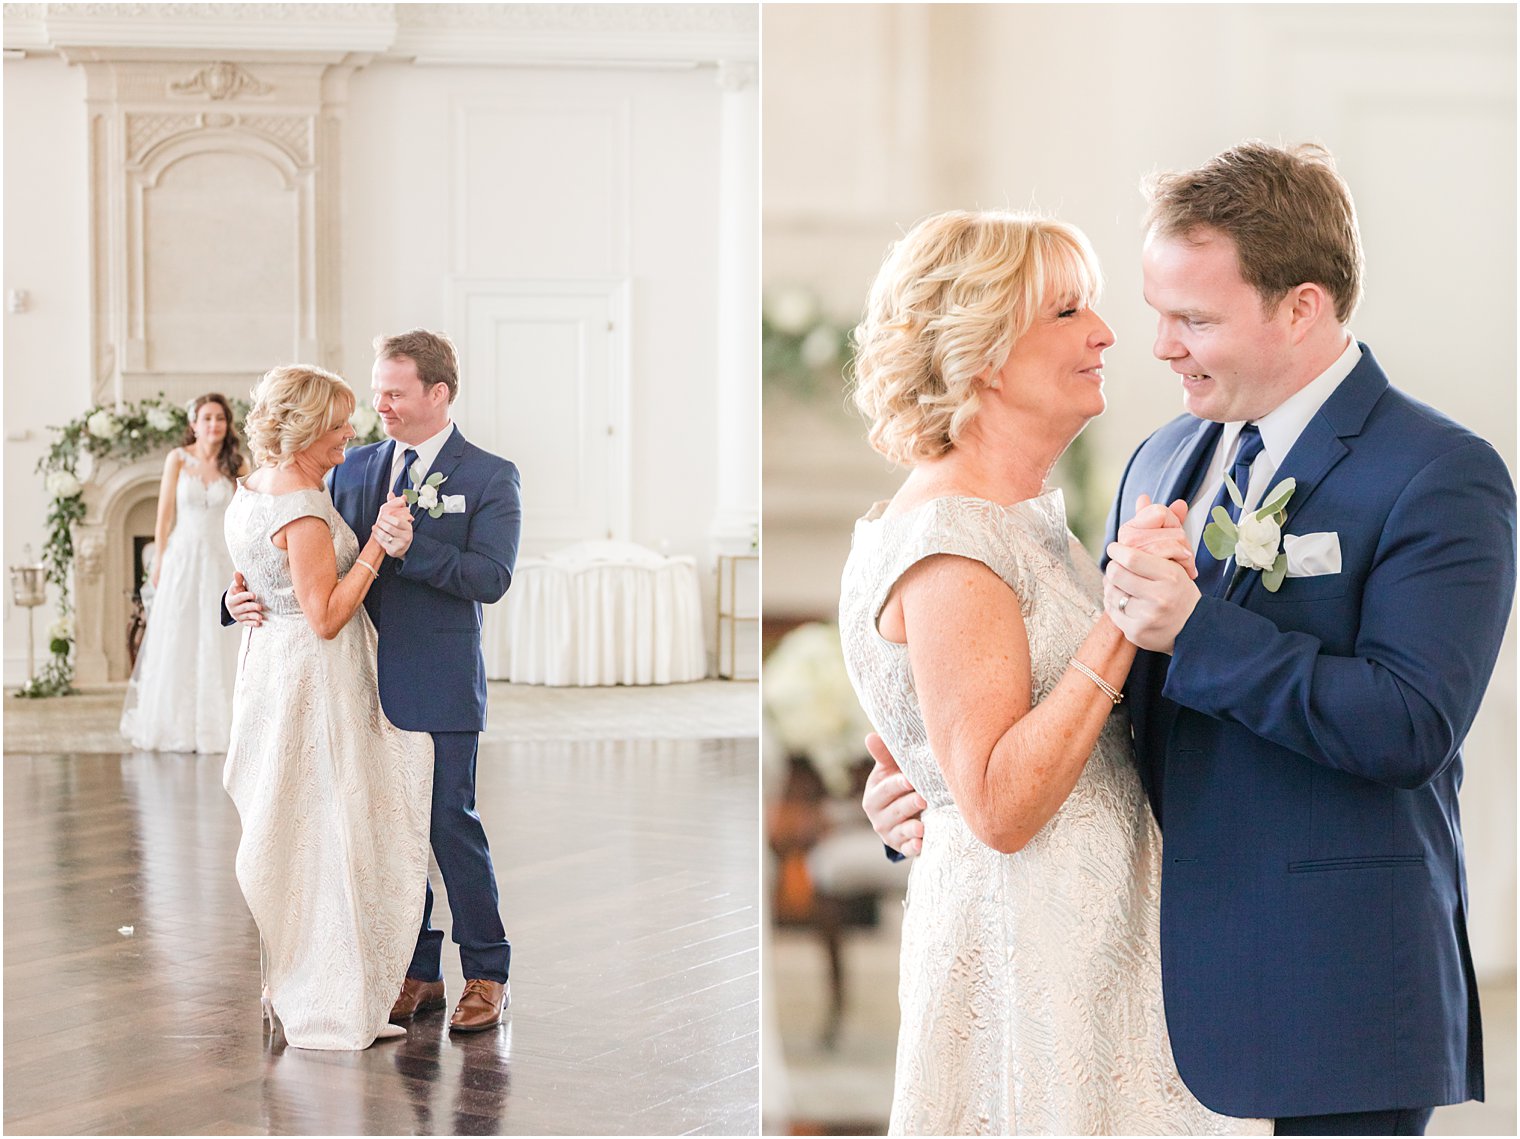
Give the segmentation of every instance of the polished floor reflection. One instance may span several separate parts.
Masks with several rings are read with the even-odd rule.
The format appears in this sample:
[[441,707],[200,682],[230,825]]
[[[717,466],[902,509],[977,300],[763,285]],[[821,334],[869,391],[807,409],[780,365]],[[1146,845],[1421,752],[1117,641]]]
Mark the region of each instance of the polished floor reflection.
[[[4,1122],[7,1133],[744,1134],[758,1131],[757,789],[754,739],[486,742],[480,759],[479,804],[495,856],[513,957],[512,1004],[507,1025],[476,1036],[449,1036],[445,1013],[425,1014],[406,1038],[357,1053],[308,1053],[260,1033],[257,936],[232,873],[239,821],[221,786],[221,757],[7,753],[4,762]],[[451,1004],[462,987],[456,950],[446,942],[445,969]]]

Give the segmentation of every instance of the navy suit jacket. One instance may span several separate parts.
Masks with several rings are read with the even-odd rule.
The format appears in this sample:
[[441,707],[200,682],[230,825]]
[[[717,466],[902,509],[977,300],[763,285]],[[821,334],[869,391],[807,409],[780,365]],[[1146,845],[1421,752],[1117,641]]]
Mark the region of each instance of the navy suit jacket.
[[[1176,640],[1173,656],[1141,652],[1128,680],[1138,763],[1165,839],[1161,927],[1165,1007],[1173,1052],[1185,1084],[1210,1108],[1229,1115],[1273,1117],[1440,1105],[1483,1096],[1481,1027],[1466,927],[1467,898],[1458,805],[1463,743],[1491,675],[1513,599],[1516,569],[1516,498],[1509,472],[1491,446],[1468,430],[1393,388],[1364,344],[1362,359],[1308,425],[1275,477],[1297,479],[1284,533],[1338,532],[1343,560],[1339,574],[1286,580],[1276,594],[1265,590],[1259,573],[1235,569],[1223,597],[1203,597]],[[1185,415],[1145,440],[1128,464],[1108,526],[1111,541],[1143,492],[1163,502],[1192,497],[1221,429]]]
[[[388,720],[403,730],[438,732],[479,732],[486,724],[486,684],[480,637],[483,605],[504,596],[514,571],[521,529],[520,475],[515,465],[468,443],[456,425],[429,472],[445,475],[439,494],[465,496],[465,511],[433,518],[414,508],[414,541],[401,561],[387,557],[364,602],[378,633],[378,674],[381,703]],[[345,462],[332,470],[329,487],[338,510],[363,546],[390,488],[394,440],[349,450]]]

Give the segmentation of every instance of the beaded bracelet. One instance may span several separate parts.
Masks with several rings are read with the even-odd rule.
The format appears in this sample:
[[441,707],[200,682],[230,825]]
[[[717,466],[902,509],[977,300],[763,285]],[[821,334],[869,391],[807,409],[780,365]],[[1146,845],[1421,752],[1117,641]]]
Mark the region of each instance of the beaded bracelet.
[[1109,697],[1114,705],[1121,703],[1124,695],[1107,682],[1094,670],[1086,664],[1073,656],[1069,661],[1070,665],[1089,678],[1105,695]]

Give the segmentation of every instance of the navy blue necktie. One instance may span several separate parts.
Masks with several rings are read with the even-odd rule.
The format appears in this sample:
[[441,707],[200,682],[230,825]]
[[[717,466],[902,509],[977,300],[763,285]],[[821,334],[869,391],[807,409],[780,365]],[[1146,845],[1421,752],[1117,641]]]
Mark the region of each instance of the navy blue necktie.
[[411,468],[418,458],[418,454],[415,449],[408,448],[403,455],[402,467],[390,492],[394,495],[400,495],[409,482]]
[[[1248,493],[1251,466],[1264,447],[1258,427],[1248,422],[1239,434],[1235,460],[1230,475],[1243,497]],[[1195,558],[1198,574],[1195,584],[1203,595],[1210,596],[1219,593],[1226,563],[1215,559],[1200,536]],[[1212,519],[1214,507],[1224,506],[1232,520],[1238,522],[1241,512],[1229,494],[1228,488],[1223,482],[1205,517],[1205,526]]]

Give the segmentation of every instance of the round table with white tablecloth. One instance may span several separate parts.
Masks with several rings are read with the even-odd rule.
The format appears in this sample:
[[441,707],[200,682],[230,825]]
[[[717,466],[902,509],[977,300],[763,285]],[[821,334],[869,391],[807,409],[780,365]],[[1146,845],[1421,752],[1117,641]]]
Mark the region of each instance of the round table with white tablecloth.
[[488,678],[554,686],[649,685],[701,680],[706,674],[701,594],[694,557],[667,557],[630,542],[594,541],[579,543],[545,556],[519,558],[509,591],[501,603],[487,608],[483,631],[483,647]]

